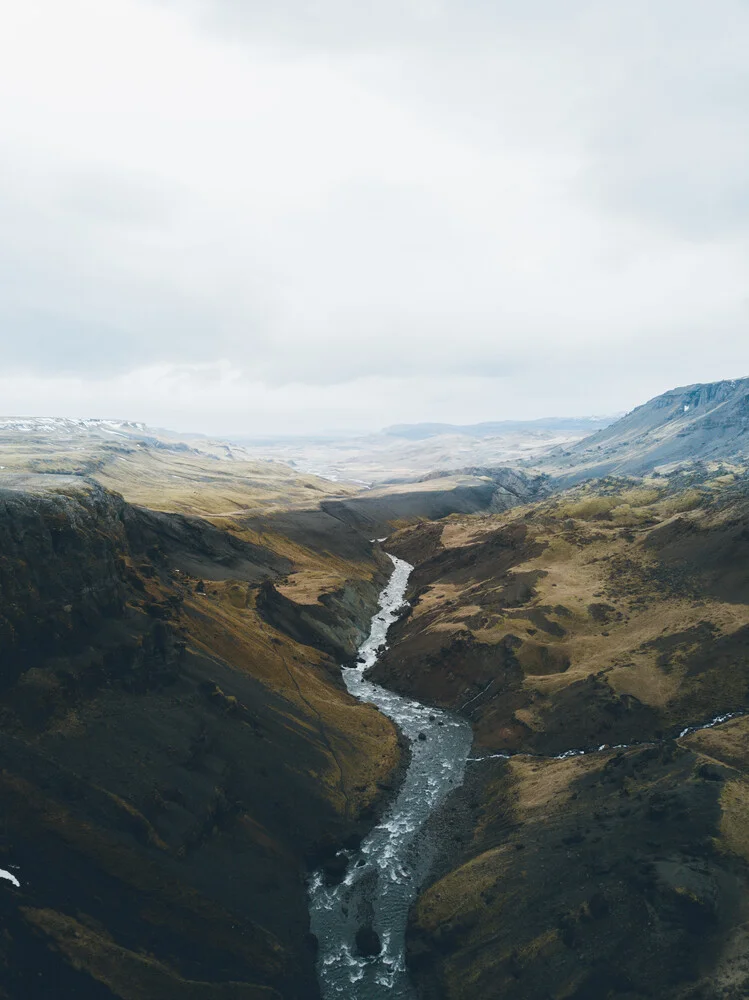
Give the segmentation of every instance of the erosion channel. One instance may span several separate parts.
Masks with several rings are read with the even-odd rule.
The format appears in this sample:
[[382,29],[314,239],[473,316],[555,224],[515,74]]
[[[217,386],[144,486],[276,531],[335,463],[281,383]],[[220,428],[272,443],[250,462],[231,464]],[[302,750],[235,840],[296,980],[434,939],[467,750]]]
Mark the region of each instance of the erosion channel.
[[343,996],[351,1000],[416,997],[405,968],[405,934],[408,911],[434,859],[438,845],[424,824],[453,789],[461,784],[473,738],[470,724],[448,713],[405,698],[366,680],[366,672],[373,666],[385,642],[387,632],[402,607],[411,565],[391,555],[394,566],[393,574],[380,596],[380,609],[372,621],[370,634],[359,650],[357,666],[342,669],[347,689],[358,699],[369,702],[394,721],[410,743],[410,759],[402,787],[388,812],[356,851],[345,851],[349,864],[341,883],[329,886],[320,871],[310,879],[311,928],[319,942],[318,974],[324,999]]

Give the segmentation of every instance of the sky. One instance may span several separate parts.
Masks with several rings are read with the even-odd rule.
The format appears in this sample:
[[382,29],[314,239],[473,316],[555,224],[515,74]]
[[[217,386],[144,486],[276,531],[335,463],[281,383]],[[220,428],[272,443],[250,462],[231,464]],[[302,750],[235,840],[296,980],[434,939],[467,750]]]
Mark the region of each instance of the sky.
[[497,420],[618,413],[676,385],[749,375],[749,4],[741,0],[386,0],[370,4],[330,0],[25,0],[4,9],[0,48],[0,414],[129,418],[185,431],[244,436],[373,429],[397,422]]

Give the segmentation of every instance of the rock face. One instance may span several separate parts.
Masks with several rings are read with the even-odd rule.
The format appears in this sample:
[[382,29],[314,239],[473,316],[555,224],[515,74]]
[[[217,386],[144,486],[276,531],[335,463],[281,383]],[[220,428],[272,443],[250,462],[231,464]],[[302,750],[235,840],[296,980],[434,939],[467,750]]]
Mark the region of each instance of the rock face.
[[550,485],[548,477],[544,475],[531,475],[517,468],[509,466],[474,466],[460,469],[453,473],[437,472],[428,475],[423,481],[437,480],[452,475],[464,475],[493,484],[492,495],[485,509],[494,513],[542,498],[550,492]]
[[615,423],[544,461],[542,467],[553,474],[558,484],[570,484],[581,479],[612,474],[642,475],[659,467],[695,460],[741,461],[749,457],[749,378],[693,385],[671,390],[638,407]]
[[[47,477],[43,483],[0,493],[0,816],[0,868],[16,872],[21,885],[0,884],[2,991],[7,998],[159,999],[172,997],[305,1000],[318,995],[303,873],[333,855],[340,843],[367,831],[400,758],[396,733],[385,717],[347,696],[315,634],[301,642],[265,621],[254,608],[260,580],[287,572],[288,558],[194,518],[170,517],[134,508],[92,482]],[[381,566],[371,547],[359,550],[354,576],[377,578]],[[367,598],[359,594],[360,606],[343,599],[337,613],[356,612],[346,626],[355,632]]]
[[545,478],[537,475],[531,476],[508,467],[476,468],[432,473],[413,483],[374,489],[361,496],[345,500],[323,501],[322,508],[343,523],[366,533],[389,534],[393,526],[425,519],[433,520],[457,513],[471,513],[489,510],[499,510],[522,503],[539,495]]
[[259,589],[256,606],[263,619],[304,645],[313,645],[327,652],[339,663],[350,660],[354,657],[359,646],[367,634],[373,608],[376,604],[378,595],[388,577],[383,570],[371,581],[352,581],[341,589],[325,595],[316,604],[299,604],[280,593],[269,579]]
[[125,504],[96,486],[88,485],[69,492],[30,494],[0,489],[0,644],[3,652],[0,670],[0,687],[11,685],[21,671],[34,668],[47,656],[78,650],[85,642],[85,631],[95,629],[105,618],[121,614],[126,600],[125,568],[122,559],[126,543],[122,514]]
[[[684,734],[685,727],[749,707],[749,478],[717,476],[700,483],[686,475],[645,481],[606,479],[500,515],[460,518],[404,529],[389,540],[390,550],[414,561],[410,614],[392,627],[390,648],[373,670],[373,679],[400,692],[460,712],[473,722],[475,741],[464,787],[437,822],[447,856],[413,909],[408,936],[409,961],[424,996],[450,1000],[545,1000],[552,995],[584,1000],[683,1000],[686,996],[712,1000],[749,995],[749,949],[743,936],[742,898],[749,889],[746,811],[749,806],[749,717],[737,718],[709,730]],[[592,754],[557,759],[567,750],[593,750]]]

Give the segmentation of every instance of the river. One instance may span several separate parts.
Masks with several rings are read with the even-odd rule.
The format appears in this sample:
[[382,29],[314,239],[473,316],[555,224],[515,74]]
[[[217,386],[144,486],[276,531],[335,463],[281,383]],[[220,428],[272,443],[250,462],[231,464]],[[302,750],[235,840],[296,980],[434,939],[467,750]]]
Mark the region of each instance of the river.
[[[318,972],[324,1000],[343,996],[348,1000],[375,1000],[386,996],[392,1000],[413,1000],[414,994],[405,966],[405,932],[409,908],[430,869],[439,846],[426,826],[427,819],[462,782],[472,742],[471,724],[451,714],[402,697],[366,679],[366,675],[384,648],[387,632],[402,607],[412,565],[391,555],[394,570],[380,597],[380,609],[372,620],[370,634],[359,650],[357,667],[342,669],[347,689],[360,700],[373,704],[397,725],[410,742],[411,757],[400,791],[383,818],[356,851],[345,851],[349,864],[344,878],[338,885],[327,885],[321,871],[311,877],[309,886],[311,927],[319,942]],[[362,958],[356,946],[356,934],[363,928],[373,928],[381,944],[380,954]]]
[[[380,596],[380,609],[372,620],[370,634],[360,648],[357,667],[341,669],[347,688],[356,698],[373,704],[393,721],[409,740],[411,757],[401,789],[386,814],[356,851],[342,851],[348,861],[345,877],[339,884],[327,885],[322,871],[314,873],[309,882],[311,928],[319,943],[318,972],[323,1000],[344,997],[348,1000],[416,1000],[405,966],[405,933],[409,908],[428,874],[439,846],[426,822],[454,788],[462,784],[467,764],[532,754],[514,751],[469,758],[473,732],[468,722],[452,714],[406,699],[368,680],[366,675],[384,648],[389,627],[399,616],[412,566],[390,554],[395,569]],[[659,740],[571,749],[547,759],[562,760],[570,756],[617,751],[672,741],[745,714],[744,709],[721,714],[681,729]],[[363,928],[372,928],[382,945],[379,954],[364,958],[357,948],[356,935]]]

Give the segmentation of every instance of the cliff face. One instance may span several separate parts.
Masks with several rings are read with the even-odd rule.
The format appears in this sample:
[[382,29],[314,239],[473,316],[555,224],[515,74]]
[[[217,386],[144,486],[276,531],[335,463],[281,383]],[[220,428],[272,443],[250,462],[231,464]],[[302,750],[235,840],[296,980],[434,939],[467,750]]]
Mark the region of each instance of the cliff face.
[[[680,735],[688,726],[749,707],[749,484],[745,478],[675,476],[670,479],[608,480],[496,516],[454,517],[441,523],[405,529],[389,540],[389,549],[415,562],[410,614],[394,627],[389,649],[373,672],[376,680],[407,694],[458,711],[474,724],[475,744],[465,786],[442,817],[451,854],[411,913],[409,960],[425,996],[456,1000],[546,1000],[550,996],[589,1000],[666,1000],[739,998],[749,991],[749,951],[742,935],[749,857],[745,818],[749,800],[749,722],[745,716],[701,732]],[[590,755],[554,759],[566,750],[595,749]]]
[[[316,635],[301,637],[307,644],[264,621],[254,606],[261,580],[286,574],[294,562],[270,548],[194,518],[167,517],[134,508],[92,483],[47,477],[0,494],[0,610],[2,618],[0,721],[3,767],[0,777],[0,867],[16,872],[22,887],[0,882],[2,989],[7,997],[81,998],[264,997],[304,998],[316,996],[313,942],[309,941],[304,871],[369,826],[399,759],[396,734],[388,720],[347,696]],[[336,616],[351,612],[352,635],[377,592],[381,564],[370,548],[361,551],[352,572],[358,605],[332,594]]]
[[327,653],[338,663],[351,660],[368,633],[373,607],[376,607],[378,594],[387,578],[384,572],[372,581],[356,580],[346,584],[343,588],[323,596],[322,600],[313,604],[299,604],[279,592],[270,580],[264,582],[257,593],[256,608],[264,620],[302,644],[313,645]]
[[94,487],[78,488],[74,493],[22,494],[12,490],[0,490],[0,640],[3,652],[0,682],[4,687],[13,682],[20,671],[37,666],[46,656],[80,650],[86,628],[95,628],[104,618],[122,613],[126,597],[123,557],[126,541],[122,519],[123,503]]

